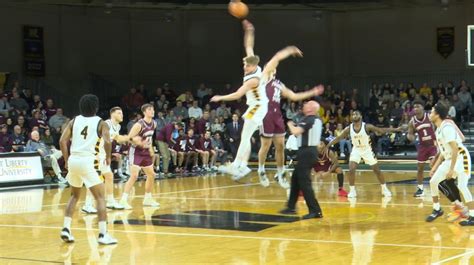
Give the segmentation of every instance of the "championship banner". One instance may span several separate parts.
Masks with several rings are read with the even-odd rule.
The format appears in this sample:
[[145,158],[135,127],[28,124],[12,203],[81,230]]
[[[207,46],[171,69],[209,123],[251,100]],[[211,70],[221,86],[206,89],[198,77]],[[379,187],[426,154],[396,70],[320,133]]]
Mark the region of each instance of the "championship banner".
[[23,48],[24,66],[25,74],[31,76],[45,76],[45,63],[44,52],[43,31],[43,27],[23,25]]
[[44,177],[43,172],[41,161],[41,156],[37,153],[4,153],[0,155],[0,185],[14,185],[21,184],[21,182],[42,182]]
[[455,28],[453,27],[440,27],[442,28],[437,28],[437,50],[445,59],[454,51],[455,43]]

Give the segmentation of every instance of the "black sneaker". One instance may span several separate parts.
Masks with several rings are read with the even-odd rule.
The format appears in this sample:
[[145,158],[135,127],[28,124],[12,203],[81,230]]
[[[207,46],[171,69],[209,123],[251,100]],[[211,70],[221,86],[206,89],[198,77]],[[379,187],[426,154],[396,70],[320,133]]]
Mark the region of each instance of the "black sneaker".
[[297,214],[295,209],[286,208],[284,209],[279,212],[280,214],[289,215],[293,215]]
[[414,197],[423,197],[424,195],[424,191],[425,190],[418,188],[416,192],[414,193]]
[[426,218],[426,222],[431,222],[433,221],[444,214],[443,210],[440,207],[440,210],[434,210],[434,208],[431,215],[430,215]]
[[474,218],[473,216],[469,216],[468,219],[464,220],[458,223],[462,226],[474,226]]
[[318,218],[322,218],[323,216],[321,212],[318,212],[314,213],[310,213],[306,215],[303,216],[302,219],[307,219]]

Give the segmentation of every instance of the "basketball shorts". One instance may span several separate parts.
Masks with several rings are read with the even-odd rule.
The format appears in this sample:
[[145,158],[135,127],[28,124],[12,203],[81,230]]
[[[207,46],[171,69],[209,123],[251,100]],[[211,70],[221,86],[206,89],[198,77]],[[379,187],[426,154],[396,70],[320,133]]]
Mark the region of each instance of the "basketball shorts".
[[100,167],[98,159],[95,157],[86,157],[76,156],[72,155],[68,161],[68,170],[67,179],[69,183],[72,187],[81,188],[84,184],[88,188],[95,186],[102,183],[102,179],[100,178],[99,167]]
[[351,153],[350,156],[349,161],[359,164],[360,164],[361,160],[362,160],[367,164],[370,166],[377,164],[377,160],[374,153],[371,148],[363,149],[357,148],[353,148]]

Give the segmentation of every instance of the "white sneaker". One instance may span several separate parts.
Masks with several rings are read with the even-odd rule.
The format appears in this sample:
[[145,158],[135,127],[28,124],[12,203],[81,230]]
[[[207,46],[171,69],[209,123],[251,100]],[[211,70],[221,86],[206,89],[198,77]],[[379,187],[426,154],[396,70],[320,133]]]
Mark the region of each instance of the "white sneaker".
[[67,228],[63,228],[61,232],[60,236],[63,241],[67,243],[73,243],[75,239],[74,238],[71,233],[71,231]]
[[387,188],[383,189],[382,190],[382,195],[385,197],[392,197],[392,195],[391,191]]
[[277,174],[276,175],[276,179],[277,179],[280,186],[285,189],[289,189],[290,188],[290,184],[287,179],[282,176],[281,176]]
[[109,201],[107,201],[107,203],[106,208],[116,210],[121,210],[125,209],[123,205],[119,204],[117,201],[113,200]]
[[118,243],[117,239],[113,238],[110,234],[106,233],[107,234],[99,234],[98,241],[99,244],[104,245],[109,245],[116,244]]
[[355,190],[351,190],[347,196],[349,198],[356,198],[357,196],[357,195]]
[[238,169],[235,167],[234,167],[232,163],[228,163],[227,165],[223,165],[219,166],[218,171],[221,173],[225,174],[238,175],[239,173]]
[[154,207],[160,207],[160,204],[151,198],[145,198],[143,202],[143,206]]
[[132,209],[132,205],[131,207],[126,200],[120,200],[119,205],[120,203],[120,205],[123,209],[128,210]]
[[345,156],[346,158],[345,153],[341,153],[340,156],[341,158],[345,158]]
[[[242,166],[238,168],[235,173],[232,174],[232,179],[235,181],[239,180],[243,178],[252,171],[251,170],[248,166],[242,167]],[[268,182],[268,177],[267,180]]]
[[258,173],[259,177],[260,183],[263,187],[268,187],[270,183],[269,184],[269,180],[265,173],[266,172],[260,172]]
[[81,209],[81,211],[87,214],[96,214],[97,212],[97,210],[91,205],[84,205]]

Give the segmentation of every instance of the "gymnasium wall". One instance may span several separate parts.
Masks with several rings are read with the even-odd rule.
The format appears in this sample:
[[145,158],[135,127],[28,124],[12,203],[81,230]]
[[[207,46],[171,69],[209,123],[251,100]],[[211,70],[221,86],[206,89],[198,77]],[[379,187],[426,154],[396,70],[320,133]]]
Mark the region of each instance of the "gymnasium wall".
[[[223,10],[182,10],[174,11],[113,9],[111,14],[105,14],[103,8],[63,7],[27,7],[2,5],[0,9],[0,36],[1,50],[0,71],[22,72],[22,60],[21,24],[43,25],[45,37],[46,81],[58,95],[79,95],[90,90],[89,73],[97,74],[118,88],[108,92],[113,96],[119,96],[132,84],[142,82],[149,86],[167,81],[182,88],[193,88],[203,80],[217,88],[228,82],[236,85],[241,81],[242,35],[240,24]],[[472,73],[466,70],[464,52],[466,40],[466,25],[474,22],[474,5],[451,6],[446,12],[437,7],[329,13],[323,13],[319,20],[314,17],[314,10],[275,11],[255,10],[250,18],[257,28],[256,51],[265,62],[279,49],[288,44],[295,44],[303,50],[305,58],[287,60],[279,68],[279,75],[288,85],[320,82],[329,82],[346,89],[357,87],[364,90],[374,81],[401,79],[436,81],[442,78],[455,75],[460,78],[471,79]],[[456,46],[452,55],[445,60],[436,52],[436,27],[454,26],[456,30]]]

